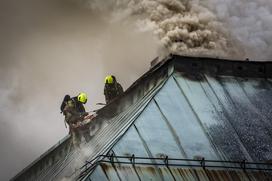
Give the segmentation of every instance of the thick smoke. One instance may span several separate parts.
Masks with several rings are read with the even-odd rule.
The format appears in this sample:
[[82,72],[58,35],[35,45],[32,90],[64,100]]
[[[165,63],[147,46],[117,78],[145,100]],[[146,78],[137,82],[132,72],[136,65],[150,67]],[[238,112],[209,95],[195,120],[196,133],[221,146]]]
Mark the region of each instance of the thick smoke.
[[168,53],[173,53],[182,55],[227,57],[240,56],[240,51],[238,51],[238,47],[234,47],[234,41],[229,36],[228,32],[223,29],[222,23],[219,22],[214,13],[198,3],[194,1],[164,0],[113,0],[106,4],[104,1],[92,1],[87,1],[92,9],[96,9],[112,11],[113,19],[121,19],[125,20],[134,17],[139,31],[152,31],[155,36],[159,39],[161,47]]
[[231,54],[233,49],[231,47],[226,35],[221,29],[221,25],[213,14],[205,8],[200,6],[192,1],[162,0],[146,0],[133,3],[130,7],[133,9],[133,14],[140,14],[148,18],[143,18],[142,26],[146,26],[153,27],[154,32],[159,38],[164,47],[171,53],[174,53],[184,55],[193,55],[198,56],[202,55],[217,56],[227,56]]
[[227,0],[229,1],[221,0],[206,0],[204,1],[199,1],[205,6],[206,6],[215,14],[219,21],[223,23],[227,30],[231,33],[232,37],[240,42],[240,46],[243,48],[245,56],[251,59],[262,60],[271,60],[272,54],[272,1],[262,0]]
[[247,58],[260,60],[261,59],[270,59],[271,55],[272,27],[272,3],[262,0],[253,0],[249,1],[243,0],[232,0],[228,1],[220,0],[153,0],[112,0],[110,1],[86,0],[82,2],[88,2],[91,9],[97,9],[111,11],[114,17],[120,18],[125,20],[134,16],[138,25],[138,29],[143,31],[148,30],[152,30],[154,35],[159,39],[161,44],[165,49],[167,53],[174,53],[184,55],[221,57],[234,58],[238,58],[242,59]]

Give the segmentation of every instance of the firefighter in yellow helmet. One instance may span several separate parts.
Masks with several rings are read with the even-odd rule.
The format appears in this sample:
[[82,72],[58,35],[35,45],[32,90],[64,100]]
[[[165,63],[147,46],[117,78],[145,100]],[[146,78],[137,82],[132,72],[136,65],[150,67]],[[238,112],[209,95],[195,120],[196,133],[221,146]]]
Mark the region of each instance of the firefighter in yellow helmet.
[[75,147],[79,147],[81,141],[82,135],[85,139],[87,143],[91,138],[90,133],[89,126],[85,126],[77,127],[78,123],[82,122],[85,116],[89,115],[88,114],[85,110],[84,106],[83,106],[87,101],[87,94],[82,92],[78,94],[78,96],[70,98],[69,94],[65,96],[63,102],[61,106],[61,110],[65,116],[65,120],[66,122],[69,126],[69,131],[72,137],[72,142]]
[[106,103],[107,105],[110,102],[116,97],[122,94],[123,93],[123,89],[122,87],[117,81],[115,77],[116,76],[111,75],[107,75],[109,76],[106,76],[105,81],[104,92]]

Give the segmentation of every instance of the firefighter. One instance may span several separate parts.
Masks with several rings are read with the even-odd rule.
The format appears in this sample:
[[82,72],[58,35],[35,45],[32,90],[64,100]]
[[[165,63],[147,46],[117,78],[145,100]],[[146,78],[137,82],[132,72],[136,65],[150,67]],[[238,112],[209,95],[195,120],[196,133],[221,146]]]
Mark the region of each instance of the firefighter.
[[104,94],[105,96],[106,104],[110,103],[114,98],[122,94],[123,93],[123,89],[121,85],[117,82],[115,76],[111,75],[110,75],[105,78]]
[[[65,121],[69,126],[69,133],[71,134],[72,138],[72,142],[75,147],[79,147],[81,141],[82,135],[85,139],[87,143],[90,139],[91,139],[89,127],[87,126],[78,126],[80,122],[82,122],[84,119],[88,114],[85,110],[84,106],[83,106],[87,101],[87,94],[82,92],[77,96],[69,99],[68,95],[64,96],[64,101],[62,105],[62,106],[60,107],[64,109],[62,111],[65,116]],[[65,105],[64,107],[63,104]]]

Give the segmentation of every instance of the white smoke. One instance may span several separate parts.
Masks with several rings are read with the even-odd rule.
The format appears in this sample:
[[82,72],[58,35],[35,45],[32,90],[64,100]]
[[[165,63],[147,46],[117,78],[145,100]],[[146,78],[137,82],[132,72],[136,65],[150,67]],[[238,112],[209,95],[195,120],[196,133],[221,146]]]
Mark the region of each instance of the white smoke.
[[112,0],[108,1],[90,0],[83,1],[92,9],[103,11],[111,11],[114,19],[121,19],[125,21],[129,18],[136,17],[135,23],[138,25],[138,29],[142,31],[152,30],[154,34],[159,39],[162,46],[166,49],[168,53],[174,53],[183,55],[206,56],[218,57],[239,58],[243,59],[247,57],[254,59],[269,59],[271,55],[272,33],[272,16],[271,12],[272,8],[272,3],[262,0],[231,0],[227,1],[223,0],[132,0]]
[[227,0],[229,1],[221,0],[204,0],[206,1],[201,1],[203,5],[207,6],[217,17],[224,25],[230,32],[233,37],[239,41],[245,52],[245,56],[250,58],[259,60],[260,59],[271,60],[272,52],[272,1],[262,0]]
[[217,19],[213,13],[194,1],[163,0],[113,0],[107,3],[99,1],[95,1],[87,1],[90,8],[93,9],[105,11],[112,11],[113,20],[125,20],[134,17],[140,31],[148,31],[152,30],[154,35],[157,37],[162,47],[166,49],[168,53],[172,53],[184,55],[198,55],[217,56],[224,57],[232,55],[236,55],[229,38],[227,38],[227,33],[223,31],[222,24]]

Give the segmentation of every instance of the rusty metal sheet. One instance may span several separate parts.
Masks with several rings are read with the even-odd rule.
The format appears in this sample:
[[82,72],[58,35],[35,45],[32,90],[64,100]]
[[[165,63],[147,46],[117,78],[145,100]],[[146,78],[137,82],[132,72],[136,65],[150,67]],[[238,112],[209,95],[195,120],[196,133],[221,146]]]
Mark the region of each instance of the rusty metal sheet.
[[272,180],[271,174],[265,172],[255,171],[231,170],[222,170],[199,169],[185,168],[169,167],[165,167],[161,166],[156,168],[151,166],[143,166],[139,165],[135,166],[129,165],[116,165],[114,166],[110,164],[106,163],[101,163],[96,169],[93,174],[89,176],[87,180],[98,181],[106,179],[110,181],[119,180],[121,181],[126,180],[139,180],[143,181],[148,180],[148,181],[153,180],[155,181],[160,180],[167,180],[196,181],[256,181],[261,181],[268,180],[266,181]]
[[139,176],[140,180],[146,180],[144,179],[151,180],[155,180],[153,181],[158,180],[158,181],[162,180],[162,176],[156,167],[146,167],[145,166],[146,170],[144,170],[140,167],[134,167],[136,171]]

